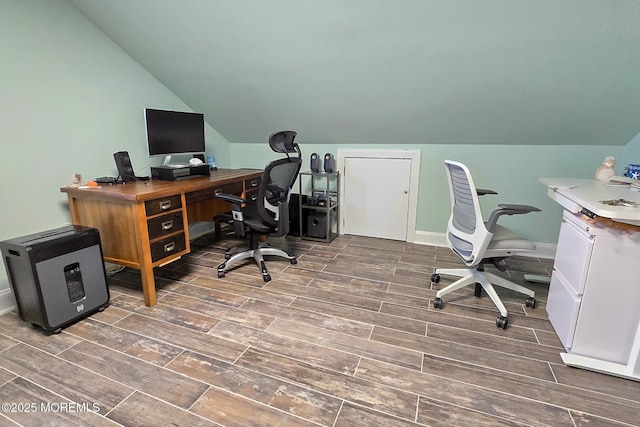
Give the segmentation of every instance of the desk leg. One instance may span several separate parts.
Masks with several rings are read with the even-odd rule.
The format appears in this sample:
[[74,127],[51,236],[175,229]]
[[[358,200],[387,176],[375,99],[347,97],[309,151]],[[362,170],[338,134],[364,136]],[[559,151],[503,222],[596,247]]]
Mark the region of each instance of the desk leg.
[[136,207],[137,221],[136,233],[137,247],[137,251],[139,263],[139,268],[141,276],[143,294],[146,307],[156,305],[156,296],[155,281],[153,273],[153,266],[147,222],[145,203],[138,203]]
[[142,281],[142,286],[145,303],[146,306],[152,306],[156,304],[156,296],[155,281],[153,273],[153,267],[145,262],[143,262],[140,268],[141,277]]

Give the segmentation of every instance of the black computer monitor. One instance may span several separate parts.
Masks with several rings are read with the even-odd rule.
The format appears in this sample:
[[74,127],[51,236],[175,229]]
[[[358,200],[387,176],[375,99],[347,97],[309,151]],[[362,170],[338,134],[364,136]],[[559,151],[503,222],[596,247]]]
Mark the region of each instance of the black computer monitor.
[[149,156],[164,156],[163,165],[172,166],[184,166],[171,163],[171,156],[183,154],[201,154],[205,152],[204,117],[203,113],[173,111],[145,108],[145,122]]

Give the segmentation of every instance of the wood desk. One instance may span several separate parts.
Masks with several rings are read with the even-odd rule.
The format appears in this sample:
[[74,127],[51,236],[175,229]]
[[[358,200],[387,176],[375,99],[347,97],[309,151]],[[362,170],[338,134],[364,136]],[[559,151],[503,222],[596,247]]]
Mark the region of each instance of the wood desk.
[[251,169],[219,169],[211,172],[209,177],[204,176],[174,181],[142,181],[120,184],[104,184],[99,188],[62,187],[60,192],[67,193],[71,217],[73,224],[98,228],[105,261],[140,270],[145,304],[152,307],[156,302],[156,295],[153,268],[167,264],[190,252],[189,224],[201,221],[213,221],[213,215],[230,210],[228,203],[214,198],[216,193],[243,194],[257,190],[263,171]]

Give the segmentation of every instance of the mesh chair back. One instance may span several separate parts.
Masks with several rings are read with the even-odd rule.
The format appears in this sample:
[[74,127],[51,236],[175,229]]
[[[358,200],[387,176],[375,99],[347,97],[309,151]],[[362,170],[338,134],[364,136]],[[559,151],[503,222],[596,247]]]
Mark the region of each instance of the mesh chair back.
[[482,259],[484,253],[491,239],[492,235],[486,228],[483,221],[475,185],[468,169],[465,165],[457,162],[446,160],[445,165],[449,182],[451,202],[451,214],[448,225],[447,240],[451,249],[468,265],[477,265]]
[[281,159],[269,163],[265,169],[258,191],[257,210],[260,217],[263,221],[273,227],[278,227],[280,220],[280,210],[282,205],[288,203],[293,186],[301,167],[302,161],[298,156],[293,158]]
[[[302,162],[300,147],[294,141],[297,135],[296,131],[279,131],[272,133],[269,137],[269,144],[274,152],[285,153],[288,157],[270,162],[265,168],[258,192],[258,198],[256,202],[256,211],[263,222],[278,230],[279,236],[288,233],[288,203],[292,189],[301,168]],[[290,157],[289,153],[297,153],[297,157]]]

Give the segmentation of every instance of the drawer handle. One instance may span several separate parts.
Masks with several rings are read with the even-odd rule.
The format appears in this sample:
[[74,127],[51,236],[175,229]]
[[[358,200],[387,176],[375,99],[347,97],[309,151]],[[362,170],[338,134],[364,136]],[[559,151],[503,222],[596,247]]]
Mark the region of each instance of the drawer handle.
[[173,220],[169,220],[169,221],[164,222],[161,224],[162,230],[169,230],[173,228]]
[[250,186],[252,187],[256,187],[258,184],[257,180],[253,180],[250,182]]
[[175,250],[175,242],[171,242],[164,245],[164,251],[167,252],[171,252]]
[[167,210],[171,208],[171,200],[167,200],[165,201],[161,201],[160,204],[160,208],[163,210]]
[[251,197],[251,201],[256,201],[258,199],[258,195],[256,194],[252,194]]
[[218,195],[222,194],[222,189],[215,189],[214,191],[214,195]]

